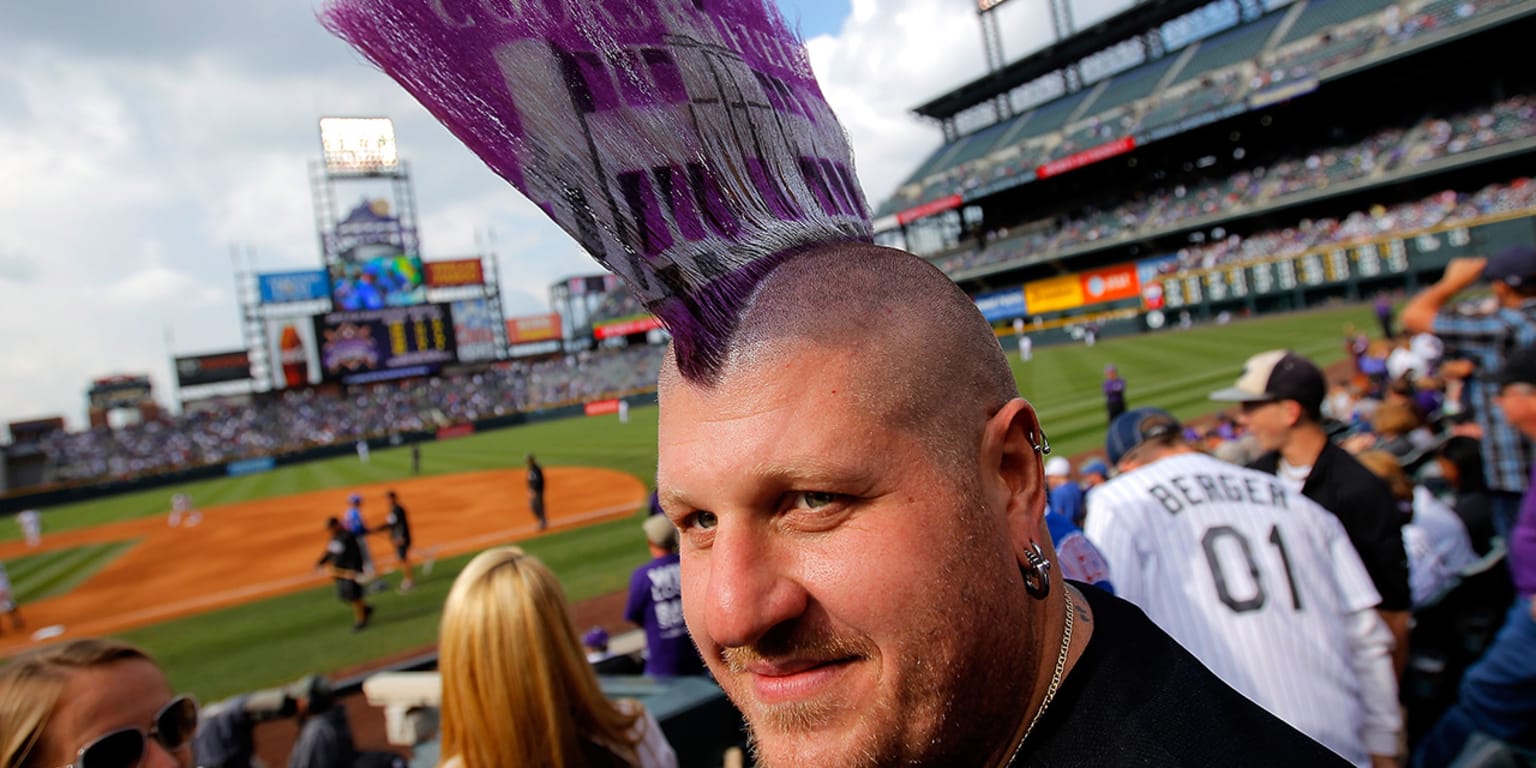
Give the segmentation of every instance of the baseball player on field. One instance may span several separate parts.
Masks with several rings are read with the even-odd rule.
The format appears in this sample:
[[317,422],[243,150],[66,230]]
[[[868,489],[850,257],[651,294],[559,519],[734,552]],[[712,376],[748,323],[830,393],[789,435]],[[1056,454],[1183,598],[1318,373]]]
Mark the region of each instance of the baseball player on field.
[[374,530],[378,532],[387,531],[394,546],[403,576],[399,591],[403,593],[411,590],[414,586],[414,576],[409,554],[412,542],[411,529],[407,515],[394,490],[389,490],[386,495],[389,501],[390,509],[385,524]]
[[376,573],[366,537],[370,532],[360,510],[363,500],[361,495],[353,493],[349,497],[349,504],[343,519],[343,527],[356,538],[361,560],[360,570],[365,580],[371,580]]
[[366,603],[364,590],[360,580],[364,580],[362,555],[361,538],[352,534],[338,518],[330,517],[326,523],[330,537],[325,550],[315,565],[317,569],[326,568],[335,582],[339,599],[351,606],[354,613],[353,631],[357,632],[367,627],[374,609]]
[[22,630],[25,625],[21,617],[17,603],[13,593],[11,584],[3,563],[0,563],[0,612],[9,615],[13,630]]
[[188,495],[184,493],[177,493],[172,496],[171,503],[171,508],[168,519],[168,525],[173,528],[182,525],[189,527],[197,525],[202,519],[201,513],[195,506]]
[[17,514],[17,521],[27,546],[32,547],[40,546],[42,537],[40,513],[35,509],[28,509]]
[[1375,609],[1381,599],[1338,519],[1270,474],[1231,465],[1197,451],[1183,439],[1180,423],[1164,410],[1143,407],[1117,417],[1107,436],[1107,454],[1121,473],[1090,494],[1087,533],[1114,566],[1117,594],[1136,604],[1219,677],[1263,707],[1358,766],[1396,765],[1401,722],[1391,651],[1392,635]]

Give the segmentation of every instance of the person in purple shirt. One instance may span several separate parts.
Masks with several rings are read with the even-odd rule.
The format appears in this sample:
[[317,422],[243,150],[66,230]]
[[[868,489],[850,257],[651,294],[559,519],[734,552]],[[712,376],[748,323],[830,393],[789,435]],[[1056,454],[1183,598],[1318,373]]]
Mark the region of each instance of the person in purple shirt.
[[1117,369],[1113,364],[1105,367],[1103,389],[1108,415],[1108,422],[1113,423],[1118,416],[1126,411],[1125,393],[1126,381],[1119,377]]
[[663,677],[704,674],[704,665],[691,639],[683,618],[677,530],[667,517],[659,515],[647,516],[643,526],[653,560],[636,570],[632,576],[625,614],[625,619],[645,629],[647,651],[645,674],[654,677]]
[[[1463,678],[1458,700],[1425,736],[1412,762],[1416,768],[1450,765],[1475,731],[1524,747],[1536,748],[1536,606],[1536,484],[1536,470],[1532,482],[1522,500],[1517,519],[1509,537],[1507,560],[1517,596],[1498,634],[1478,662],[1469,668]],[[1496,401],[1509,423],[1526,436],[1536,440],[1536,347],[1524,347],[1511,354],[1497,376],[1500,387]]]

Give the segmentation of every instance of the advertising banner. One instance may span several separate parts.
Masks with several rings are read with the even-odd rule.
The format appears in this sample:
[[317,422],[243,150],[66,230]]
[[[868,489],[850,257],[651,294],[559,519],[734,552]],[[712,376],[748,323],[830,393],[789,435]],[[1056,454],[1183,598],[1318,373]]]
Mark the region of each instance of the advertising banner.
[[953,194],[897,213],[896,218],[898,223],[903,225],[910,222],[959,207],[964,200],[960,194]]
[[427,374],[454,360],[456,350],[453,323],[449,309],[442,304],[426,304],[416,306],[329,314],[315,318],[316,336],[319,343],[320,364],[324,377],[350,383]]
[[1055,311],[1070,309],[1082,306],[1084,302],[1082,281],[1077,273],[1028,283],[1024,287],[1025,301],[1030,314],[1039,315]]
[[427,287],[448,287],[484,284],[484,275],[482,259],[477,258],[424,262]]
[[1174,254],[1141,260],[1135,266],[1144,310],[1162,310],[1166,304],[1165,288],[1163,282],[1164,277],[1178,270],[1179,263],[1177,258]]
[[1108,302],[1136,298],[1140,293],[1141,284],[1135,263],[1128,263],[1106,268],[1085,272],[1080,275],[1082,286],[1083,303],[1090,304]]
[[992,323],[1024,316],[1028,313],[1023,291],[1019,287],[1008,290],[975,295],[973,300],[985,319]]
[[1125,137],[1048,163],[1037,168],[1036,175],[1038,179],[1045,179],[1129,152],[1137,146],[1134,137]]
[[543,314],[506,319],[506,334],[509,345],[541,341],[558,340],[562,333],[561,316],[557,313]]
[[482,298],[453,301],[450,306],[458,358],[461,362],[473,362],[495,359],[497,355],[495,330],[500,318],[494,316],[489,302]]
[[261,473],[273,470],[276,466],[273,457],[261,457],[259,458],[249,459],[231,462],[225,466],[228,476],[235,477]]
[[176,357],[174,361],[178,384],[182,387],[249,379],[251,375],[249,356],[245,349],[228,352],[193,356]]
[[258,284],[260,300],[262,304],[285,303],[323,299],[329,295],[329,280],[325,270],[308,270],[301,271],[264,274],[258,275]]
[[647,332],[662,327],[658,319],[648,315],[622,319],[599,325],[594,327],[594,336],[599,340]]
[[590,416],[613,414],[619,412],[619,401],[616,399],[605,400],[588,403],[584,406],[585,415]]
[[315,318],[311,316],[294,317],[268,320],[268,339],[270,366],[273,386],[279,389],[314,385],[322,381],[319,355],[314,328]]

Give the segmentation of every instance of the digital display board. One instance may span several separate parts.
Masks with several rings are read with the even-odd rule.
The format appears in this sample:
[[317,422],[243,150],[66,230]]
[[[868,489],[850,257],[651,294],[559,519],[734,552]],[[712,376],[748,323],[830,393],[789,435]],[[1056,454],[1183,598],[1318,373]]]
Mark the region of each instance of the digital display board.
[[175,358],[175,369],[179,386],[185,387],[224,382],[250,379],[250,362],[248,353],[243,349],[229,352],[179,357]]
[[427,374],[456,359],[455,329],[450,309],[442,304],[424,304],[415,306],[350,312],[337,312],[317,317],[315,330],[322,374],[327,379],[339,379],[344,383]]
[[331,266],[332,298],[336,309],[346,311],[367,310],[416,305],[424,302],[426,297],[423,264],[418,256],[402,253],[388,245],[356,247],[347,257]]
[[338,174],[375,174],[396,169],[400,165],[392,121],[388,118],[352,118],[326,117],[319,120],[324,165],[327,171]]

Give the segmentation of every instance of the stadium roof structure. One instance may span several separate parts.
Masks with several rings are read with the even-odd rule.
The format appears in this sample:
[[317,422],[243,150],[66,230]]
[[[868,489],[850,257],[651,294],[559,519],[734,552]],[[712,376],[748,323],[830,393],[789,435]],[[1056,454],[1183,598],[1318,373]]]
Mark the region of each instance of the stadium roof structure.
[[948,119],[981,103],[1006,94],[1012,90],[1125,40],[1139,36],[1187,13],[1209,4],[1211,0],[1142,0],[1123,11],[993,72],[962,85],[913,109],[919,116],[940,120]]

